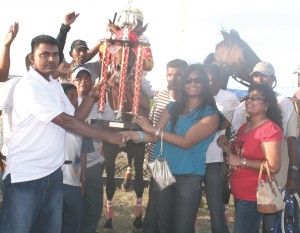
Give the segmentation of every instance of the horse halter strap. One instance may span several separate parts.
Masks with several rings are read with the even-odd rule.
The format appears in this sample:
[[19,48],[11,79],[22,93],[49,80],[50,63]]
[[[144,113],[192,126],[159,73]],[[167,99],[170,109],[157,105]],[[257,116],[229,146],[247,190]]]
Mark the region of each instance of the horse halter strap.
[[214,55],[218,64],[220,64],[224,71],[231,76],[235,78],[236,77],[237,77],[235,72],[233,72],[233,71],[230,67],[229,65],[224,62],[223,61],[218,55],[217,56],[215,52]]

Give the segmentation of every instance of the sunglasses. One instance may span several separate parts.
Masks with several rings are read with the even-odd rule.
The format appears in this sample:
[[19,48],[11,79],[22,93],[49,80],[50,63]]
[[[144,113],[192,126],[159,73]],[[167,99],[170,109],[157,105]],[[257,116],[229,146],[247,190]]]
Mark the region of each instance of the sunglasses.
[[250,101],[248,100],[254,101],[265,100],[265,99],[259,96],[255,95],[252,96],[248,95],[244,97],[245,102],[246,101]]
[[271,76],[268,76],[263,74],[259,72],[256,72],[251,75],[252,78],[257,77],[267,79],[271,78]]
[[198,77],[194,78],[188,78],[185,80],[185,84],[193,84],[191,83],[199,84],[203,83],[203,81],[201,77]]

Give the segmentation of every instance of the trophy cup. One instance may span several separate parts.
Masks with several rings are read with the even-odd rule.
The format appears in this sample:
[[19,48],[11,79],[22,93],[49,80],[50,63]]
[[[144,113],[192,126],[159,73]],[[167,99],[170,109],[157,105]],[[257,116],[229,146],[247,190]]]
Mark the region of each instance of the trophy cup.
[[[149,49],[150,45],[149,43],[145,43],[139,40],[135,30],[137,23],[136,15],[129,8],[121,12],[117,27],[114,23],[116,14],[112,23],[110,21],[110,38],[103,39],[99,50],[101,50],[102,57],[101,80],[103,84],[107,84],[112,72],[117,72],[118,74],[116,79],[118,83],[118,90],[117,107],[115,110],[115,120],[103,120],[105,102],[107,93],[107,89],[105,85],[101,87],[98,105],[99,111],[99,118],[97,119],[91,120],[91,124],[103,128],[126,129],[139,129],[138,125],[131,122],[124,121],[124,105],[126,97],[125,93],[126,89],[126,82],[129,76],[134,77],[134,87],[131,114],[138,113],[139,107],[140,93],[141,81],[143,73],[143,67],[144,53],[145,49]],[[135,60],[134,64],[129,64],[130,57],[132,54],[133,50],[135,55]],[[117,51],[120,65],[116,65],[115,60],[116,55],[113,51]]]

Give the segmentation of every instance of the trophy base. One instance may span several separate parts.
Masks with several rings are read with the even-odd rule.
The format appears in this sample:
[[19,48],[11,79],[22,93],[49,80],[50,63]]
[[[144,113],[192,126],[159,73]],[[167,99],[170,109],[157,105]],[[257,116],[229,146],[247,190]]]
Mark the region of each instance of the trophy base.
[[141,128],[138,124],[130,122],[119,122],[106,120],[92,119],[91,120],[91,125],[93,125],[97,127],[98,128],[111,130],[116,131],[133,130],[141,130]]

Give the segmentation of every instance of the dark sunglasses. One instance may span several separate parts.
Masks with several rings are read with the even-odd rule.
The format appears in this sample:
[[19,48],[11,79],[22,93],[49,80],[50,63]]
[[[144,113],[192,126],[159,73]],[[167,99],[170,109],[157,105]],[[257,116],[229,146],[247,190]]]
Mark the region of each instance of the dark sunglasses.
[[244,100],[247,101],[249,100],[254,101],[265,100],[265,99],[259,96],[256,95],[252,96],[248,95],[244,97]]
[[195,84],[199,84],[203,83],[203,81],[201,77],[197,77],[195,78],[188,78],[185,80],[185,84],[192,84],[194,81]]

